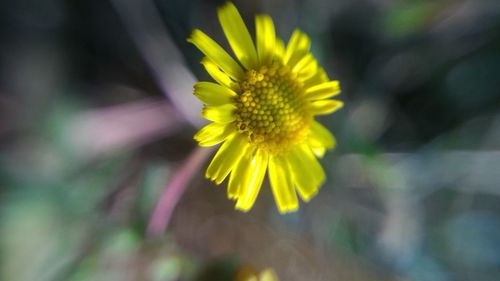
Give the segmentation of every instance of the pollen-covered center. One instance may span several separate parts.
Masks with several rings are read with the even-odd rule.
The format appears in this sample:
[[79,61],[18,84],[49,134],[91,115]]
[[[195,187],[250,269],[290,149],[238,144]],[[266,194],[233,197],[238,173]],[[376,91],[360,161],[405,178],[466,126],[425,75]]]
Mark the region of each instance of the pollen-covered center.
[[239,132],[245,134],[251,143],[273,154],[278,154],[293,145],[303,141],[307,134],[311,117],[305,105],[304,92],[302,84],[294,73],[286,66],[275,63],[270,66],[263,66],[258,69],[247,71],[245,79],[240,84],[240,91],[236,100],[236,125]]

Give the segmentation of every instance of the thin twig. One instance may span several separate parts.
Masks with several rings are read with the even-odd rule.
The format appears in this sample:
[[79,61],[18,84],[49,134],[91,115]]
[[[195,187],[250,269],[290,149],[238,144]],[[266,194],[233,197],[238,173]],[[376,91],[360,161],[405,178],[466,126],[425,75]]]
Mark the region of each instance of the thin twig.
[[188,122],[197,127],[202,126],[203,121],[196,110],[192,108],[201,108],[201,102],[191,94],[192,90],[192,86],[197,80],[185,64],[182,54],[175,45],[172,40],[168,31],[164,26],[159,12],[151,0],[135,1],[137,0],[111,0],[119,16],[127,29],[137,48],[146,63],[150,68],[159,86],[175,106],[175,108],[181,112]]
[[159,199],[148,224],[147,233],[150,236],[157,236],[162,234],[166,229],[172,215],[174,209],[185,190],[186,190],[187,186],[193,175],[208,156],[212,150],[208,148],[203,148],[199,147],[194,149],[179,169],[174,175],[170,182],[166,185]]

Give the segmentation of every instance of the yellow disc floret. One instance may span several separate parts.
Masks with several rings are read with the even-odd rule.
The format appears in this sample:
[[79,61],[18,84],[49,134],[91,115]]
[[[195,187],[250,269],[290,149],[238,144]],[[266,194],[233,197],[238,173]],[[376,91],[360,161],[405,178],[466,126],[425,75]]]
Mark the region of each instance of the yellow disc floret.
[[238,131],[248,137],[249,142],[272,154],[278,154],[303,141],[307,136],[308,129],[312,118],[305,105],[304,91],[302,83],[292,71],[286,66],[275,62],[269,66],[262,66],[258,69],[253,69],[246,72],[245,77],[240,83],[240,92],[235,99],[236,108],[236,126]]

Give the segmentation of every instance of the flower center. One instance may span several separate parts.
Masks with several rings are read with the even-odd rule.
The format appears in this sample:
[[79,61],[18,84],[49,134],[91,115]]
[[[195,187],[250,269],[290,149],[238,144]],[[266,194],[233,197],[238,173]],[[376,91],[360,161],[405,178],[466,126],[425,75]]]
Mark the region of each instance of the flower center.
[[238,131],[248,137],[249,142],[270,153],[277,154],[304,140],[307,135],[310,122],[312,116],[307,109],[302,84],[288,67],[274,62],[271,66],[262,66],[258,69],[247,71],[245,79],[240,84],[240,91],[235,103],[237,107],[236,112],[236,124]]

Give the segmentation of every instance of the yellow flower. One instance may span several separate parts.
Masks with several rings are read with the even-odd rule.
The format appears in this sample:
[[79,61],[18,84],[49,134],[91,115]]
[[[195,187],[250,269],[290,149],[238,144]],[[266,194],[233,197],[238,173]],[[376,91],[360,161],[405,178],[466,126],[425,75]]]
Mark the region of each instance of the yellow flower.
[[264,270],[257,274],[252,269],[248,268],[243,268],[238,271],[235,281],[279,281],[279,279],[274,270],[270,268]]
[[281,39],[276,36],[272,19],[266,15],[255,16],[256,47],[239,13],[233,3],[228,3],[218,9],[218,17],[225,35],[239,63],[219,45],[203,32],[197,29],[193,31],[188,41],[195,45],[205,56],[201,62],[206,70],[217,83],[209,82],[200,82],[194,85],[194,93],[205,105],[202,111],[202,116],[213,122],[201,129],[194,137],[201,146],[212,146],[223,142],[207,169],[205,176],[219,184],[229,175],[228,198],[236,200],[236,209],[247,211],[252,207],[258,194],[267,169],[272,191],[280,213],[292,212],[298,209],[297,192],[306,203],[315,195],[325,179],[325,172],[316,157],[322,157],[327,149],[332,149],[336,142],[331,133],[313,118],[317,115],[331,114],[344,104],[337,100],[327,99],[340,93],[339,82],[330,80],[309,51],[310,43],[308,36],[299,30],[294,31],[286,47]]

